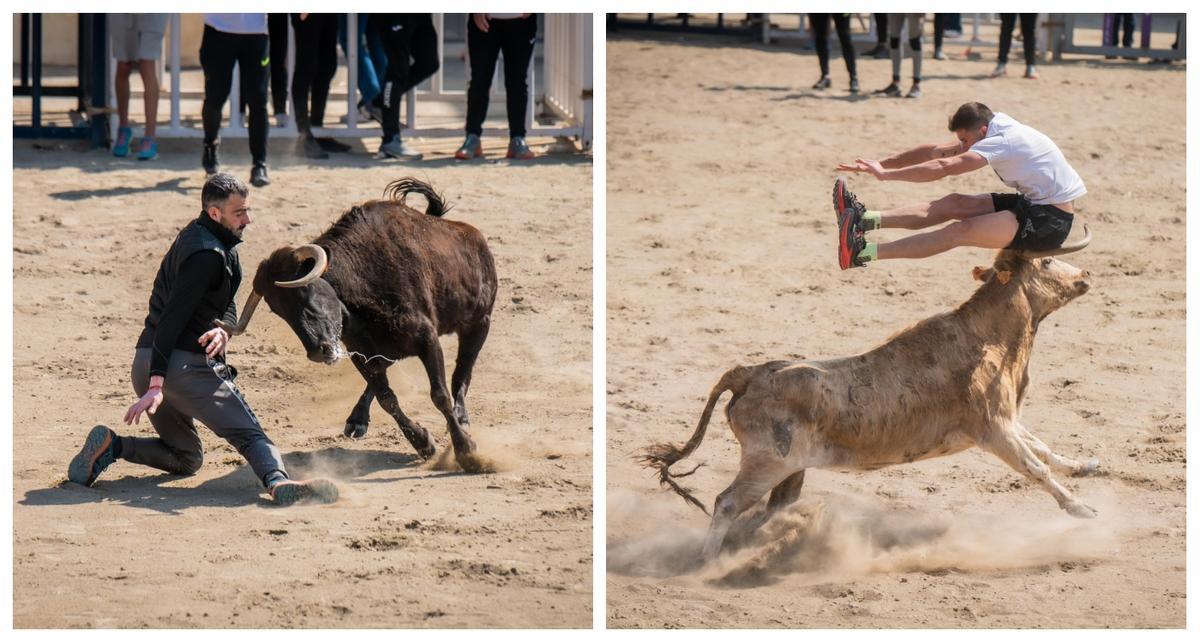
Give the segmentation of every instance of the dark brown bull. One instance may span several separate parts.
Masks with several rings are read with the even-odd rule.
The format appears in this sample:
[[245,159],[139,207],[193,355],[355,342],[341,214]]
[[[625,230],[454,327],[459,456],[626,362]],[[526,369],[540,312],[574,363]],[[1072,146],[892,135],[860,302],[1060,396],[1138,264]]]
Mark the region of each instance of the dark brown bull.
[[691,454],[700,445],[716,402],[725,391],[733,392],[725,414],[742,450],[739,472],[731,485],[717,497],[702,555],[708,560],[716,556],[733,521],[768,492],[767,515],[797,500],[807,468],[867,470],[955,453],[973,446],[982,447],[1047,490],[1064,510],[1076,517],[1094,517],[1097,512],[1078,500],[1050,476],[1050,467],[1065,474],[1087,474],[1099,466],[1095,459],[1085,464],[1057,455],[1023,426],[1018,414],[1029,382],[1028,365],[1040,320],[1089,289],[1088,273],[1047,255],[1082,249],[1091,238],[1087,231],[1083,240],[1059,250],[1031,255],[1001,250],[992,268],[975,268],[975,277],[984,282],[970,299],[954,310],[921,321],[868,352],[851,357],[797,362],[778,361],[728,370],[713,389],[693,436],[685,445],[659,444],[649,448],[640,459],[659,473],[660,481],[703,510],[704,506],[675,480],[668,467]]
[[[346,421],[344,434],[360,438],[368,432],[370,404],[374,398],[393,417],[408,440],[424,459],[433,456],[437,448],[426,430],[403,413],[387,380],[386,368],[399,359],[415,355],[421,360],[429,377],[433,402],[446,419],[457,462],[467,471],[481,471],[484,466],[467,431],[469,420],[465,402],[474,363],[487,337],[498,284],[494,262],[483,235],[469,224],[440,218],[446,210],[442,197],[425,183],[408,177],[391,183],[384,192],[389,198],[353,206],[323,234],[306,246],[279,248],[260,264],[237,327],[224,327],[233,335],[244,331],[260,299],[265,299],[272,311],[284,319],[300,339],[311,360],[332,364],[343,355],[339,341],[349,350],[352,362],[367,382],[365,390]],[[457,333],[460,346],[449,392],[446,387],[444,359],[438,336]],[[424,214],[405,204],[409,193],[423,195],[429,203]]]

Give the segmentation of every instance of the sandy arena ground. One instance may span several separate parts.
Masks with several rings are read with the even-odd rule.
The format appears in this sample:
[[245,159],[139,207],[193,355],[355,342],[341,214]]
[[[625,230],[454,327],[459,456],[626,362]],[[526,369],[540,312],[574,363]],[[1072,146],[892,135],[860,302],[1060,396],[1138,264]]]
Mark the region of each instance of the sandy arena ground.
[[[793,44],[766,46],[728,38],[622,34],[608,39],[608,367],[608,623],[610,627],[996,628],[1179,627],[1185,626],[1185,67],[1090,59],[1040,67],[1040,80],[1023,80],[1018,57],[1008,78],[990,80],[994,48],[980,60],[964,60],[962,45],[948,46],[949,61],[925,60],[924,96],[919,101],[849,96],[843,60],[831,60],[833,90],[809,90],[819,74],[816,57]],[[1101,512],[1093,521],[1072,520],[1042,491],[981,450],[870,473],[809,472],[801,501],[742,549],[701,570],[692,565],[709,519],[658,485],[630,456],[655,441],[686,441],[718,376],[735,364],[848,355],[871,349],[899,329],[963,302],[974,289],[971,266],[991,264],[992,251],[959,249],[924,261],[895,261],[843,273],[837,268],[830,191],[838,161],[880,157],[923,142],[947,140],[946,115],[967,100],[981,101],[1051,135],[1090,189],[1076,207],[1095,232],[1091,248],[1067,260],[1093,273],[1093,290],[1042,323],[1030,370],[1033,382],[1022,416],[1028,426],[1055,450],[1076,458],[1099,457],[1104,472],[1098,477],[1058,479]],[[850,183],[870,209],[926,200],[954,191],[981,193],[1006,189],[991,171],[985,170],[932,184],[886,183],[854,176]],[[733,479],[739,451],[722,413],[716,413],[703,446],[677,470],[708,462],[688,483],[707,504]],[[859,58],[859,75],[867,93],[888,84],[890,61]],[[912,61],[904,61],[905,90]]]
[[[489,160],[462,164],[449,157],[459,140],[416,141],[428,160],[411,164],[373,161],[363,152],[310,163],[284,157],[287,142],[271,144],[272,186],[252,192],[253,222],[240,249],[245,275],[237,302],[242,305],[258,262],[281,244],[305,242],[320,233],[353,203],[379,197],[386,183],[409,174],[428,180],[455,206],[447,217],[470,222],[487,235],[501,279],[492,332],[477,365],[469,402],[480,451],[501,463],[497,474],[465,475],[421,464],[388,416],[375,404],[370,432],[361,442],[342,438],[342,425],[364,384],[348,361],[329,368],[306,361],[299,341],[282,320],[261,307],[246,335],[232,342],[229,361],[240,370],[239,384],[295,475],[325,474],[340,480],[343,498],[333,506],[273,508],[238,454],[205,428],[206,464],[197,476],[182,479],[118,461],[91,490],[64,481],[67,463],[93,423],[117,426],[132,397],[128,369],[158,263],[178,229],[197,214],[202,181],[199,140],[163,142],[160,160],[145,164],[54,142],[16,142],[14,177],[14,626],[21,628],[88,627],[590,627],[592,610],[591,231],[591,155],[554,155],[521,164],[503,161],[504,141],[484,139]],[[446,447],[449,440],[419,362],[413,358],[390,370],[402,406]],[[224,165],[246,180],[249,161],[245,140],[225,141]],[[442,338],[450,369],[457,342]],[[130,430],[140,436],[154,433],[146,421]],[[545,151],[551,140],[531,139],[536,151]]]

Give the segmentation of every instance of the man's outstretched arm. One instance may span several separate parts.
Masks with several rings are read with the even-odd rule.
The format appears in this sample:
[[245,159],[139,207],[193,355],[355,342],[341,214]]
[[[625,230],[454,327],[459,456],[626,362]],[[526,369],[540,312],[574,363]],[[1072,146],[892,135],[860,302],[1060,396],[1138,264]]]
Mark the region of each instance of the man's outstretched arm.
[[885,158],[879,161],[884,169],[900,169],[927,162],[931,160],[946,158],[959,154],[962,150],[960,144],[957,140],[949,143],[934,143],[922,145],[907,151],[901,152]]
[[879,161],[858,159],[853,167],[847,167],[848,171],[869,172],[881,181],[929,182],[950,176],[962,174],[979,169],[987,165],[987,161],[981,154],[969,151],[946,158],[939,158],[898,169],[888,169]]

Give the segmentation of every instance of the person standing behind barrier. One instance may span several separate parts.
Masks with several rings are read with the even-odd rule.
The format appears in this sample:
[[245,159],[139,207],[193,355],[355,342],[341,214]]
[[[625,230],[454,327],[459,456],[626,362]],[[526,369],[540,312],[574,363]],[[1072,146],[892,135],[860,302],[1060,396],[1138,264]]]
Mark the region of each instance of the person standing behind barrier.
[[139,144],[137,158],[142,161],[157,159],[157,146],[155,141],[157,109],[159,98],[159,86],[156,67],[162,53],[162,46],[166,25],[167,14],[115,14],[108,14],[108,25],[110,29],[112,50],[117,62],[115,86],[119,120],[118,136],[112,150],[115,157],[126,157],[129,152],[132,135],[129,118],[130,83],[129,78],[136,63],[143,83],[145,116],[146,121],[144,134]]
[[204,75],[204,98],[202,108],[204,135],[202,163],[207,175],[216,174],[219,168],[218,149],[222,111],[231,91],[235,64],[240,74],[240,92],[248,107],[249,145],[253,163],[250,179],[252,186],[261,187],[270,184],[266,164],[268,128],[267,101],[268,67],[270,61],[267,13],[227,14],[204,14],[205,25],[200,50],[200,60]]
[[1001,28],[999,46],[998,65],[992,73],[993,78],[1007,75],[1007,61],[1013,38],[1014,26],[1019,15],[1026,67],[1024,77],[1028,79],[1037,79],[1038,75],[1035,65],[1036,47],[1036,32],[1037,13],[1025,13],[1019,14],[1005,13],[1001,15]]
[[[1111,29],[1106,31],[1104,44],[1115,47],[1118,43],[1118,37],[1123,27],[1124,34],[1121,43],[1124,48],[1132,48],[1134,33],[1134,14],[1130,13],[1116,13],[1114,14],[1109,14],[1111,21]],[[1126,56],[1125,58],[1131,60],[1137,60],[1137,56]],[[1115,59],[1116,56],[1108,55],[1105,59]]]
[[287,57],[289,37],[288,20],[288,14],[282,13],[269,13],[268,18],[268,25],[270,49],[270,89],[273,112],[277,127],[286,127],[288,123],[287,107],[288,93],[288,80]]
[[891,49],[892,69],[892,83],[875,93],[897,98],[903,94],[899,84],[903,55],[901,40],[902,29],[908,24],[909,43],[913,57],[913,83],[906,97],[915,99],[921,96],[920,83],[921,78],[923,29],[925,18],[924,14],[914,13],[905,14],[893,13],[888,15],[889,44]]
[[431,13],[416,14],[372,14],[370,18],[371,27],[378,33],[387,53],[387,72],[382,89],[383,115],[382,127],[383,131],[382,141],[376,159],[395,158],[421,159],[424,155],[401,140],[400,108],[404,95],[438,70],[440,66],[440,54]]
[[291,91],[295,120],[298,132],[297,150],[304,156],[314,159],[328,159],[327,151],[342,152],[350,151],[350,147],[331,138],[316,139],[311,129],[322,127],[331,83],[337,69],[337,15],[327,13],[298,13],[290,16],[295,38],[295,65],[293,70]]
[[[380,78],[386,74],[386,54],[376,31],[369,28],[369,14],[357,14],[357,87],[360,97],[357,106],[360,121],[365,122],[372,120],[382,123],[382,109]],[[339,14],[338,23],[338,32],[339,42],[345,55],[349,58],[349,52],[347,36],[348,22],[344,14]]]
[[862,56],[871,56],[877,59],[887,58],[889,54],[887,44],[887,13],[873,14],[875,22],[875,28],[877,40],[875,47],[863,53]]
[[815,47],[818,55],[821,74],[821,78],[813,85],[813,89],[821,90],[831,87],[831,81],[829,75],[829,23],[831,18],[836,30],[845,64],[850,77],[849,92],[856,95],[859,91],[859,84],[856,71],[856,58],[850,35],[850,14],[819,14],[813,13],[809,15],[814,37]]
[[535,157],[525,141],[528,104],[528,72],[533,56],[537,31],[537,14],[498,14],[474,13],[469,16],[467,41],[471,72],[468,87],[468,103],[465,141],[455,154],[459,160],[482,157],[481,135],[483,123],[487,114],[491,84],[498,56],[503,55],[507,116],[510,139],[505,158],[527,160]]

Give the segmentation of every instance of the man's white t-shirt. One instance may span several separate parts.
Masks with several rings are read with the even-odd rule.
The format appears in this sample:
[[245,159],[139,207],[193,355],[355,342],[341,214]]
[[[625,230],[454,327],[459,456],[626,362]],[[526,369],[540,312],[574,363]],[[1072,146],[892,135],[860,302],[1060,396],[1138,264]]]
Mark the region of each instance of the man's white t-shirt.
[[268,34],[268,22],[266,13],[223,14],[219,13],[205,13],[204,18],[205,24],[219,31],[237,34]]
[[979,154],[987,161],[1004,184],[1015,189],[1036,205],[1065,203],[1083,196],[1087,192],[1083,181],[1069,164],[1055,143],[1039,131],[1020,123],[1003,113],[995,113],[988,127],[986,136],[969,149]]

